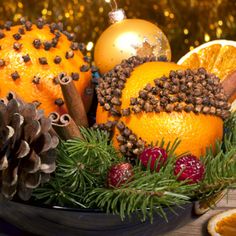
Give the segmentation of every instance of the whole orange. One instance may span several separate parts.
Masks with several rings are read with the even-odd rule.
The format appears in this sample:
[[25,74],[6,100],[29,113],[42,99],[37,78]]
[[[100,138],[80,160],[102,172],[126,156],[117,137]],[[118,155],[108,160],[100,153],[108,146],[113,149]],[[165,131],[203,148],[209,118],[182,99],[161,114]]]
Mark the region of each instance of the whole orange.
[[[216,140],[221,140],[223,133],[223,121],[219,116],[207,114],[181,111],[178,112],[174,111],[168,112],[164,111],[158,112],[148,112],[142,111],[137,114],[133,112],[126,116],[122,116],[118,118],[118,123],[121,122],[138,138],[144,141],[145,145],[154,144],[158,141],[164,140],[166,144],[169,142],[173,143],[177,138],[181,140],[181,142],[176,151],[177,156],[178,155],[185,152],[189,152],[198,157],[205,154],[207,147],[213,147],[214,150]],[[121,103],[119,107],[120,111],[129,108],[131,103],[131,98],[135,98],[139,96],[140,92],[147,84],[154,85],[154,80],[169,75],[170,71],[186,70],[185,67],[173,63],[163,62],[147,62],[134,68],[129,77],[125,83],[120,100]],[[97,112],[96,123],[104,123],[109,120],[111,120],[111,114],[99,105]],[[113,138],[114,144],[119,149],[123,143],[118,141],[121,134],[120,130],[116,128]]]
[[59,30],[50,28],[49,25],[43,25],[39,27],[28,22],[24,25],[18,25],[5,29],[0,32],[0,44],[1,48],[0,53],[0,97],[4,97],[9,91],[13,91],[27,102],[36,102],[40,104],[40,109],[44,109],[45,113],[48,114],[53,111],[63,113],[66,111],[60,86],[57,82],[57,78],[60,73],[65,73],[74,79],[75,84],[85,103],[88,98],[85,92],[86,88],[90,86],[90,73],[88,65],[85,60],[76,43],[72,42],[62,33]]

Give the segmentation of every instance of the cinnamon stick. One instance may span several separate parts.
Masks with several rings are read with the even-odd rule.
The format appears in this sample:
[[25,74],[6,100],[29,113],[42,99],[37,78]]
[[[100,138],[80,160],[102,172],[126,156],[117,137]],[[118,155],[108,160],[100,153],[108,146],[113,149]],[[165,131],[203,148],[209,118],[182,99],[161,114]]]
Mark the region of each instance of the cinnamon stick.
[[63,114],[59,119],[57,123],[53,122],[52,121],[52,125],[54,129],[61,138],[66,140],[76,138],[83,138],[78,127],[75,123],[73,119],[67,114]]
[[223,80],[222,84],[225,94],[226,95],[229,102],[232,102],[236,95],[236,71],[234,71],[234,72],[230,74]]
[[59,113],[55,112],[53,112],[49,114],[49,118],[51,119],[52,123],[58,123],[60,119],[60,117]]
[[75,122],[77,126],[81,126],[88,127],[88,121],[86,112],[82,99],[77,90],[73,82],[72,78],[68,76],[63,76],[65,77],[59,77],[59,83],[60,83],[64,99],[69,113]]

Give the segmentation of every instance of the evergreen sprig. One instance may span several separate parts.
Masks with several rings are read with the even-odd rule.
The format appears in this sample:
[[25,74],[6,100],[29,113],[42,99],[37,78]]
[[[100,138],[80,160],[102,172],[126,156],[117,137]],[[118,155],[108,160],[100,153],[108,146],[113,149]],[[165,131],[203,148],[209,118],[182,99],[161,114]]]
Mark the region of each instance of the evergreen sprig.
[[70,192],[70,188],[67,187],[60,178],[57,175],[53,177],[52,176],[50,181],[42,186],[34,190],[33,196],[38,200],[43,203],[47,205],[54,206],[52,205],[63,206],[75,206],[83,208],[87,208],[86,207],[83,203],[82,204],[84,196],[79,194],[77,193],[79,192]]
[[[158,173],[150,170],[150,162],[147,170],[143,169],[139,161],[134,168],[134,177],[130,181],[118,188],[108,188],[106,182],[107,171],[115,163],[123,162],[125,159],[118,154],[109,140],[109,136],[107,132],[91,129],[80,129],[84,139],[76,139],[61,143],[58,149],[58,153],[57,168],[52,179],[34,192],[34,196],[41,201],[51,205],[57,204],[61,206],[71,206],[91,208],[99,208],[105,211],[120,215],[122,219],[130,215],[135,212],[140,214],[142,220],[152,219],[154,213],[156,213],[166,218],[164,207],[167,207],[173,211],[173,206],[180,206],[189,201],[207,198],[227,188],[236,187],[236,113],[233,113],[231,117],[225,122],[225,132],[223,142],[216,142],[216,147],[214,151],[210,147],[207,151],[206,155],[201,159],[205,167],[205,175],[203,181],[193,184],[188,184],[187,181],[178,181],[178,176],[175,176],[173,172],[176,158],[175,151],[181,141],[177,140],[172,144],[165,145],[163,140],[155,145],[165,147],[168,154],[168,158],[166,164],[160,168]],[[155,164],[157,168],[159,160],[158,159]]]
[[186,185],[186,183],[177,181],[176,176],[169,172],[170,167],[173,167],[173,162],[169,162],[166,167],[161,169],[159,173],[148,171],[143,171],[138,168],[135,169],[134,180],[118,188],[113,188],[109,189],[104,187],[102,188],[95,188],[89,192],[85,200],[92,206],[96,206],[109,212],[115,213],[120,215],[122,219],[137,211],[141,213],[142,221],[149,217],[152,219],[154,213],[157,213],[166,219],[164,208],[168,207],[172,209],[173,206],[180,205],[188,202],[191,198],[184,194],[186,193],[195,190],[196,186],[194,185]]
[[[88,188],[96,186],[103,182],[107,172],[107,170],[116,159],[118,159],[118,155],[117,152],[112,145],[109,145],[109,133],[98,130],[89,129],[81,128],[81,133],[84,139],[76,138],[78,139],[68,140],[67,142],[63,142],[59,148],[58,171],[59,177],[68,179],[67,184],[72,187],[72,191],[76,191],[78,188],[83,191],[86,191],[86,188]],[[64,153],[66,149],[67,155],[61,155],[60,152]]]
[[53,177],[49,182],[38,188],[34,191],[33,196],[37,199],[49,205],[53,205],[57,204],[61,206],[69,205],[67,206],[87,207],[83,200],[90,189],[104,185],[108,168],[114,163],[119,162],[123,160],[118,154],[114,147],[109,142],[109,133],[95,129],[89,129],[81,128],[81,132],[83,136],[83,139],[79,138],[60,143],[58,149],[57,168]]

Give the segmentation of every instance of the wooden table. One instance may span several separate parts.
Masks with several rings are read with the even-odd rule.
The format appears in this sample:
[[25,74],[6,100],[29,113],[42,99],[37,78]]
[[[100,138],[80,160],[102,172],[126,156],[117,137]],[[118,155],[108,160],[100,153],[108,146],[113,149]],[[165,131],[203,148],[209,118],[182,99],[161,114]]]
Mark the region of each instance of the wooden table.
[[181,228],[165,235],[166,236],[182,236],[186,235],[197,236],[208,236],[207,229],[207,225],[208,221],[211,217],[212,216],[225,210],[231,209],[232,208],[236,208],[236,190],[231,190],[228,195],[228,197],[225,196],[217,205],[218,206],[214,209],[209,211],[197,219]]

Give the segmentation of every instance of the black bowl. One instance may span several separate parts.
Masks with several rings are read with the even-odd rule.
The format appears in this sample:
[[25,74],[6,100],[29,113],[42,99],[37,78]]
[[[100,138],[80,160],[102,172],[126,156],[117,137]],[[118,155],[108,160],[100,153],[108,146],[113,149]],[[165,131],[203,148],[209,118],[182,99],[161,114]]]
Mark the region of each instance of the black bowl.
[[99,210],[86,209],[86,210],[66,208],[59,207],[49,208],[30,205],[25,204],[12,201],[8,201],[0,200],[0,217],[6,221],[24,231],[38,235],[47,236],[70,236],[74,235],[85,236],[92,236],[96,235],[107,236],[120,236],[124,235],[131,236],[153,236],[162,235],[167,232],[175,229],[191,221],[194,217],[192,213],[193,203],[187,204],[180,208],[176,207],[173,208],[177,214],[177,215],[166,208],[165,211],[168,219],[167,223],[160,215],[155,215],[152,225],[149,221],[141,222],[135,214],[123,221],[120,220],[119,216],[111,214],[107,214]]

